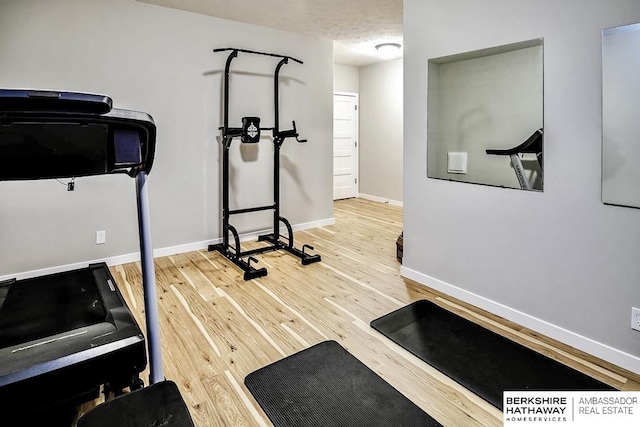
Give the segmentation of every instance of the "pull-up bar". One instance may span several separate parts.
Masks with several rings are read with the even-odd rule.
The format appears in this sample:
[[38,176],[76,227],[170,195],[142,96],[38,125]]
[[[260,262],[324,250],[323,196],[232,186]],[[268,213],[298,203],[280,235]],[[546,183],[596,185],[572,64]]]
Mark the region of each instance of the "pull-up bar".
[[212,50],[214,52],[231,51],[247,53],[274,57],[281,58],[290,59],[300,64],[304,62],[289,56],[283,55],[264,52],[250,50],[235,48],[217,48]]

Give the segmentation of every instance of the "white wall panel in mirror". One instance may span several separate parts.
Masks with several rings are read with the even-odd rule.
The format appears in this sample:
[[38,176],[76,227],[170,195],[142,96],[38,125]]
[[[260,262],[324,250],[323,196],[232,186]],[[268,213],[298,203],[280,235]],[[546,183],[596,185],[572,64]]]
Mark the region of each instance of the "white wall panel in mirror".
[[[428,60],[427,151],[427,177],[504,187],[543,191],[543,39],[528,41]],[[466,155],[465,173],[450,168],[452,153],[462,153]]]
[[640,207],[640,23],[611,29],[604,30],[602,36],[603,123],[602,198],[603,203],[634,207]]

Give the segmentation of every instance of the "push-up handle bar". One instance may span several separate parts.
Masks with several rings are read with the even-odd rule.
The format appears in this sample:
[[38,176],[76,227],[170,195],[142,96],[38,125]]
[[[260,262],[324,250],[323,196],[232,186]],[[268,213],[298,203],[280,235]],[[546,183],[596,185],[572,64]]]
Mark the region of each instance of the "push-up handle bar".
[[281,140],[283,140],[286,138],[295,138],[297,142],[302,143],[308,142],[307,141],[307,139],[299,139],[299,134],[297,131],[295,121],[292,121],[293,127],[293,129],[284,131],[280,131],[278,135]]
[[214,51],[212,52],[233,51],[247,53],[274,57],[290,59],[303,65],[303,62],[295,58],[289,56],[283,55],[264,52],[250,50],[235,48],[217,48],[212,50]]

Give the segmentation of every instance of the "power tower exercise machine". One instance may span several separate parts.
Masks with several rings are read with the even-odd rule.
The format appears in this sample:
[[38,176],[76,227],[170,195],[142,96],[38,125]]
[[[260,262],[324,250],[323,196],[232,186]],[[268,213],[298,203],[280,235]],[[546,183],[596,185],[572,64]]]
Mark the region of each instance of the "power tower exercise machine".
[[[216,250],[239,267],[244,271],[244,280],[249,280],[267,275],[267,270],[263,268],[256,269],[251,264],[259,261],[252,255],[271,251],[284,250],[300,258],[303,265],[319,262],[321,258],[319,254],[307,254],[306,249],[313,250],[312,246],[304,244],[301,249],[295,248],[292,228],[288,220],[280,215],[280,181],[279,177],[280,161],[280,149],[286,138],[295,138],[297,142],[302,143],[307,141],[300,138],[293,120],[293,129],[285,130],[280,130],[279,123],[279,73],[283,65],[288,64],[290,60],[302,64],[303,62],[293,57],[269,53],[233,48],[214,49],[214,52],[230,51],[225,64],[223,126],[218,129],[222,131],[223,165],[223,207],[222,211],[223,221],[223,243],[208,246],[209,251]],[[233,139],[239,137],[242,143],[259,143],[261,131],[272,131],[272,136],[274,147],[274,168],[273,172],[274,184],[274,200],[272,204],[261,206],[239,209],[230,209],[229,202],[229,152]],[[274,74],[274,127],[260,127],[260,117],[242,117],[242,127],[229,127],[229,103],[230,83],[229,79],[231,62],[241,53],[280,58],[276,66]],[[229,223],[231,215],[242,214],[269,210],[273,211],[273,228],[272,233],[258,236],[258,242],[268,242],[267,246],[245,251],[241,249],[239,234],[234,226]],[[286,226],[287,236],[280,236],[280,221]],[[229,234],[233,236],[234,244],[230,244]]]

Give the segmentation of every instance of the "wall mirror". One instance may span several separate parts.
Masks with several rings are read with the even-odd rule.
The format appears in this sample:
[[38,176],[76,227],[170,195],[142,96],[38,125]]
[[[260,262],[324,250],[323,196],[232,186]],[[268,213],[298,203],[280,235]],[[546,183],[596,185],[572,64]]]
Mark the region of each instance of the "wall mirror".
[[607,29],[602,32],[602,98],[603,128],[602,151],[602,199],[603,203],[640,208],[640,168],[635,164],[640,158],[640,23],[616,28]]
[[428,60],[427,133],[427,177],[434,178],[512,188],[543,191],[543,38]]

